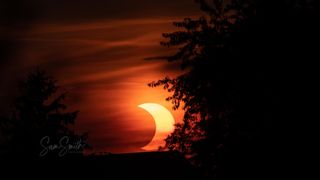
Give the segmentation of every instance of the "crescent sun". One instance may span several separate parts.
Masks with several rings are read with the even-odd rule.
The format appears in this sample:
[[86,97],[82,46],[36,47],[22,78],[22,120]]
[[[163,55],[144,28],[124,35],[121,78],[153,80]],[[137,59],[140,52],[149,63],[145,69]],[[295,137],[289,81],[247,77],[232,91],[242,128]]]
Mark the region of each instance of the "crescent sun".
[[150,151],[151,150],[157,150],[159,146],[161,146],[165,144],[164,139],[174,130],[174,126],[175,122],[174,118],[169,110],[163,106],[159,104],[153,103],[145,103],[138,106],[148,112],[153,118],[154,119],[156,128],[155,133],[152,139],[146,146],[142,147],[142,149]]

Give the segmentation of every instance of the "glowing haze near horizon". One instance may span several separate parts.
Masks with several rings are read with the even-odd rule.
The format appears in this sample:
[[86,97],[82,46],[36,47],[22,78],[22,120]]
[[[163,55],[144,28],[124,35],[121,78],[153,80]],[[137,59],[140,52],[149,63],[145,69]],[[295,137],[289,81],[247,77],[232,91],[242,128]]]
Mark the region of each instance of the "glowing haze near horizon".
[[[67,101],[70,110],[80,110],[75,128],[79,132],[89,132],[89,142],[93,147],[95,152],[110,152],[117,153],[142,151],[141,147],[147,145],[151,140],[155,131],[155,123],[150,115],[136,106],[143,103],[159,103],[171,111],[176,121],[180,120],[182,116],[182,111],[172,111],[171,104],[164,100],[168,95],[162,88],[148,88],[147,83],[168,76],[174,76],[179,73],[178,68],[169,66],[167,62],[155,60],[143,60],[148,57],[170,54],[174,51],[160,46],[159,42],[163,40],[161,34],[165,32],[170,32],[177,30],[172,26],[172,22],[196,15],[198,7],[192,0],[188,1],[177,0],[173,1],[128,1],[115,1],[109,2],[95,1],[91,4],[83,1],[60,2],[60,6],[48,0],[48,6],[43,6],[43,15],[31,23],[28,28],[17,40],[20,44],[14,55],[14,61],[8,62],[2,73],[13,74],[23,75],[35,67],[39,67],[46,70],[58,80],[59,85],[69,92]],[[5,96],[5,92],[1,92],[1,96]],[[4,79],[1,84],[6,84]],[[124,4],[123,9],[119,8]]]

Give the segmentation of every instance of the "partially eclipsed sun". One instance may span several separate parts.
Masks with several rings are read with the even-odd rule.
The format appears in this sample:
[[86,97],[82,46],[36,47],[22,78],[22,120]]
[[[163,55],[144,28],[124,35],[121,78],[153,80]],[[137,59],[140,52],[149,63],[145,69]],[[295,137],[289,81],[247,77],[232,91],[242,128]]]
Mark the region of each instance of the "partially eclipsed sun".
[[153,150],[157,150],[159,146],[163,146],[165,142],[164,143],[164,139],[174,130],[174,125],[175,121],[170,111],[161,105],[154,103],[145,103],[138,106],[139,107],[145,110],[149,113],[150,113],[153,118],[155,122],[156,127],[155,134],[150,143],[143,147],[141,148],[149,151]]

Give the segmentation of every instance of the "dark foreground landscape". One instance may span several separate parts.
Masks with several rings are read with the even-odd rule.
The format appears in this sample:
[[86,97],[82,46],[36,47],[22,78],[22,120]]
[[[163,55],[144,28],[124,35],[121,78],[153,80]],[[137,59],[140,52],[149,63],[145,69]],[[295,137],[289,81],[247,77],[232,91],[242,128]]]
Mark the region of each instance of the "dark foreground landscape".
[[177,153],[169,152],[151,152],[147,153],[114,154],[112,154],[97,156],[69,156],[58,158],[40,158],[36,160],[26,159],[22,161],[16,161],[8,158],[5,167],[2,160],[1,165],[1,172],[9,179],[21,178],[28,179],[34,179],[38,178],[43,179],[98,179],[147,179],[155,179],[153,180],[162,179],[202,179],[200,175],[189,163],[189,162]]

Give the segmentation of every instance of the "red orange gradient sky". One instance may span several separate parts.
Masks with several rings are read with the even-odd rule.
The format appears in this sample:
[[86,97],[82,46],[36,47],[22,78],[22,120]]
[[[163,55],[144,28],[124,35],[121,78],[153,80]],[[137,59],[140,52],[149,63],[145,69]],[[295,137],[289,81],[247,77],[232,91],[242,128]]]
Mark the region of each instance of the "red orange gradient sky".
[[[75,109],[80,110],[75,129],[80,132],[89,131],[89,142],[96,152],[111,152],[115,153],[141,151],[141,147],[145,146],[151,139],[155,130],[155,124],[150,115],[136,105],[148,102],[159,103],[171,110],[171,104],[164,100],[168,95],[162,88],[148,88],[147,83],[160,79],[165,76],[176,76],[179,72],[179,68],[162,60],[145,60],[145,58],[173,53],[174,49],[169,49],[160,46],[159,42],[163,40],[161,34],[177,30],[172,26],[172,22],[199,14],[198,6],[191,0],[144,0],[102,1],[98,0],[86,1],[55,1],[51,0],[44,2],[34,0],[34,10],[40,4],[39,16],[28,25],[28,29],[19,34],[15,40],[19,45],[15,51],[14,57],[3,66],[2,73],[8,76],[20,77],[33,68],[38,67],[44,69],[56,78],[61,86],[70,93],[67,101],[71,110]],[[181,111],[171,111],[177,121],[181,120],[182,115]],[[3,79],[0,84],[4,87],[9,87],[13,85]],[[1,97],[6,96],[7,91],[1,90]]]

